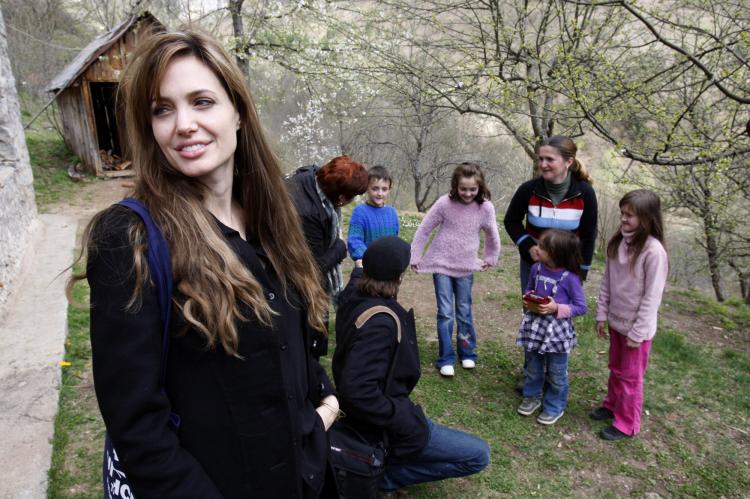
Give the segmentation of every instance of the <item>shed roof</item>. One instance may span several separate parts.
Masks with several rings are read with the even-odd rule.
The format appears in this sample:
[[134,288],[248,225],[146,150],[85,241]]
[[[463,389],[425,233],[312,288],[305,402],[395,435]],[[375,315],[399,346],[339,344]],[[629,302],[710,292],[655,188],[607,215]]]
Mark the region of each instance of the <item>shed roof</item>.
[[134,25],[138,22],[147,18],[160,25],[161,23],[152,15],[148,11],[141,14],[135,14],[118,25],[108,32],[101,34],[94,39],[57,75],[52,79],[46,88],[47,92],[55,92],[68,86],[82,74],[99,56],[105,52],[123,35]]

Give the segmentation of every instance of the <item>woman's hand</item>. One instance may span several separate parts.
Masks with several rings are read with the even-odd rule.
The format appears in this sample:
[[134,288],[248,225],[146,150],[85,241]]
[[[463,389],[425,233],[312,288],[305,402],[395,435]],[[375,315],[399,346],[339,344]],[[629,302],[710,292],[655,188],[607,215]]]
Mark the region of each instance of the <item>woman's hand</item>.
[[596,331],[597,335],[601,338],[607,338],[608,334],[606,328],[606,322],[604,321],[598,321],[596,324]]
[[316,408],[316,411],[323,422],[325,430],[328,431],[332,424],[338,417],[340,412],[338,399],[333,395],[329,395],[321,401],[321,405]]
[[529,250],[529,254],[534,261],[537,262],[539,261],[538,246],[539,245],[533,245]]
[[538,313],[544,315],[556,314],[558,310],[558,306],[552,297],[549,297],[549,301],[545,303],[538,304]]
[[641,342],[637,342],[627,337],[626,342],[627,347],[632,348],[638,348],[641,346]]

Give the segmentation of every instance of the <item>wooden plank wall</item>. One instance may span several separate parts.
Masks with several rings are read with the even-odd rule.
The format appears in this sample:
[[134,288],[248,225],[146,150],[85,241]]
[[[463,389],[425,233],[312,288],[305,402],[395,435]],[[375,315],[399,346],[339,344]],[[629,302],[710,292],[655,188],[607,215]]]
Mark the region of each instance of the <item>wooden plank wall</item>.
[[58,96],[57,102],[62,118],[63,125],[69,147],[81,160],[87,172],[95,174],[100,170],[96,136],[88,118],[90,103],[84,100],[81,85],[74,85],[69,87]]

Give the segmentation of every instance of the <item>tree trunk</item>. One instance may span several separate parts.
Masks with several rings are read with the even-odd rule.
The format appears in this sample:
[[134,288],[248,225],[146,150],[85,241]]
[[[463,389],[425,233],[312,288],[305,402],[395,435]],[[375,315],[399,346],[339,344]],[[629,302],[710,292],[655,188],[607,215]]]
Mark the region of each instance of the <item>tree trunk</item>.
[[706,244],[706,250],[708,261],[708,265],[712,283],[717,301],[721,302],[726,301],[722,287],[722,283],[721,272],[719,262],[719,247],[715,232],[711,223],[707,216],[704,216],[704,229]]
[[418,191],[417,193],[415,188],[415,195],[416,207],[419,213],[424,213],[428,210],[427,209],[424,202],[422,202],[418,196]]
[[746,305],[750,305],[750,275],[747,275],[740,272],[739,277],[740,287],[741,291],[741,295]]
[[247,77],[249,69],[247,59],[238,55],[247,53],[245,46],[244,22],[242,16],[242,7],[244,0],[229,0],[229,6],[228,6],[232,19],[233,33],[236,40],[235,57],[237,63],[245,77]]
[[745,304],[750,305],[750,273],[743,271],[736,263],[734,259],[729,262],[730,266],[734,269],[737,274],[738,279],[740,287],[741,296]]

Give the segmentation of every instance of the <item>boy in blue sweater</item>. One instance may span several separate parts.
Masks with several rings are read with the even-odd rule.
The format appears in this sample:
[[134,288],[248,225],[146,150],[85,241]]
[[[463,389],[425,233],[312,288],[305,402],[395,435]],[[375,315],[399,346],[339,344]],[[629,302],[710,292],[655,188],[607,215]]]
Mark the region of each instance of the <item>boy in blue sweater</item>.
[[385,204],[392,185],[392,178],[386,168],[382,166],[373,166],[368,169],[369,182],[365,197],[365,203],[358,206],[353,210],[350,222],[348,236],[348,250],[357,267],[362,267],[362,257],[369,244],[379,238],[389,236],[399,236],[399,221],[397,213],[394,207]]

